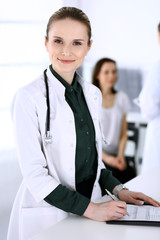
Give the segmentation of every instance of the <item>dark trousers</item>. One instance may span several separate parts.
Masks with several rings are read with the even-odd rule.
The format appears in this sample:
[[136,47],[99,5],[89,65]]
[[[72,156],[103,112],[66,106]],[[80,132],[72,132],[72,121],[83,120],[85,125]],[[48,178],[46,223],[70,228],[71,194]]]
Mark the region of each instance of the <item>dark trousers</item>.
[[112,171],[113,176],[117,178],[121,183],[125,183],[130,180],[134,178],[135,176],[136,178],[136,174],[135,165],[133,159],[129,157],[126,157],[127,167],[124,171],[121,171],[115,168],[108,166],[110,165],[105,164],[106,168]]

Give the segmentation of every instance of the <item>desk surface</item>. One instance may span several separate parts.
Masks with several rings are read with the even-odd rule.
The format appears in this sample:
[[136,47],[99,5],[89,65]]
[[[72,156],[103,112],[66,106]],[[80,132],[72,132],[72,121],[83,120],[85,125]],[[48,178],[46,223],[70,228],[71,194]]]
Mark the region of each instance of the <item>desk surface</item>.
[[[75,216],[71,216],[66,219],[58,223],[52,227],[46,230],[42,233],[31,239],[34,240],[63,240],[61,239],[70,240],[91,240],[89,239],[96,240],[108,240],[106,239],[113,240],[143,240],[141,239],[149,240],[153,239],[154,240],[160,240],[160,227],[135,226],[117,225],[108,225],[103,222],[98,222],[87,219],[83,217]],[[155,198],[160,201],[160,190],[159,186],[160,178],[160,169],[155,169],[157,170],[153,170],[147,174],[138,176],[129,182],[125,185],[132,190],[138,191],[142,191],[147,194]]]

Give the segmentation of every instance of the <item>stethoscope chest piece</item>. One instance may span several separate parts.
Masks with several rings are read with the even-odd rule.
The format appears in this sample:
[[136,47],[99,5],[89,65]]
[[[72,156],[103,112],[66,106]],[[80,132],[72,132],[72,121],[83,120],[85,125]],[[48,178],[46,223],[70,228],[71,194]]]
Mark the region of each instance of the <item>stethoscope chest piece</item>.
[[46,135],[45,133],[45,138],[44,139],[46,144],[48,144],[52,143],[52,136],[50,135],[50,131],[47,131]]

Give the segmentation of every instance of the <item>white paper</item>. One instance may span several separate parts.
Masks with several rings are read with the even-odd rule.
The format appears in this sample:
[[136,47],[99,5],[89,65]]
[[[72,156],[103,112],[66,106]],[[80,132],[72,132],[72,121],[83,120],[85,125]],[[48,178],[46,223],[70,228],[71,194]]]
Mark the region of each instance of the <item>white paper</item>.
[[127,215],[121,218],[120,220],[124,220],[139,221],[139,220],[142,221],[160,221],[160,207],[148,206],[144,205],[146,206],[141,206],[131,205],[127,204],[127,211],[129,214],[129,216]]

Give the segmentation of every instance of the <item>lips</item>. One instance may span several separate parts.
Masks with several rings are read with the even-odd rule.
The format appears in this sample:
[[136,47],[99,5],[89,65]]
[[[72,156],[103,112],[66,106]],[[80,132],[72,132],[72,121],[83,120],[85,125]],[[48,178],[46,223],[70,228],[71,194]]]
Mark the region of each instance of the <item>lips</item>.
[[58,58],[58,62],[59,61],[66,64],[72,63],[76,60],[72,60],[60,59]]

